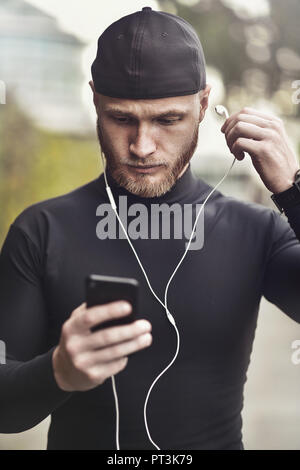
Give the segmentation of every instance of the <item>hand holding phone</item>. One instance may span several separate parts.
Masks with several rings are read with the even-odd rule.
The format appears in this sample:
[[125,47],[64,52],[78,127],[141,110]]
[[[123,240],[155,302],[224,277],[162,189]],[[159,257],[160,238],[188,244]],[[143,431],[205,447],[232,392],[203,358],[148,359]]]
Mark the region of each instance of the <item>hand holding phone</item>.
[[[63,325],[60,340],[52,355],[53,372],[58,386],[64,391],[83,391],[91,389],[101,384],[108,378],[120,372],[126,367],[129,355],[147,347],[152,344],[151,325],[147,320],[135,320],[133,313],[137,311],[137,295],[136,286],[133,287],[134,294],[130,291],[129,297],[130,301],[119,300],[99,305],[98,301],[107,301],[98,297],[100,291],[95,286],[90,289],[88,299],[90,307],[83,303],[72,312],[70,317]],[[108,324],[112,326],[100,327]],[[90,306],[95,301],[96,305]],[[129,292],[126,286],[125,291]]]

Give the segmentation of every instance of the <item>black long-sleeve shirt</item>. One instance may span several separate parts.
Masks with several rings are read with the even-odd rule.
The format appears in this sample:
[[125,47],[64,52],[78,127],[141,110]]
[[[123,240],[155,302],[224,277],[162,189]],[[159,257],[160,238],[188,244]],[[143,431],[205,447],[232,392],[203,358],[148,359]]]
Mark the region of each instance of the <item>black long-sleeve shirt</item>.
[[[0,433],[17,433],[33,427],[51,413],[51,423],[48,436],[48,449],[115,449],[115,406],[110,378],[91,391],[68,393],[59,388],[53,375],[52,353],[59,340],[62,325],[76,307],[85,301],[84,278],[92,273],[136,278],[140,284],[140,305],[138,318],[147,318],[152,324],[153,344],[130,357],[127,367],[116,376],[120,413],[120,449],[153,449],[144,428],[143,407],[147,392],[154,379],[173,358],[176,347],[176,335],[161,306],[151,293],[133,252],[124,237],[99,239],[100,205],[108,202],[102,174],[94,180],[67,194],[34,204],[24,210],[11,225],[0,254],[0,339],[7,344],[7,364],[0,366]],[[204,239],[202,249],[190,249],[171,282],[168,293],[168,308],[175,318],[181,339],[181,347],[176,361],[153,388],[148,404],[148,424],[152,438],[161,449],[242,449],[242,423],[243,391],[254,338],[260,301],[263,296],[300,324],[300,205],[288,210],[288,222],[278,212],[255,203],[247,203],[215,191],[204,208]],[[156,293],[162,300],[167,282],[184,252],[188,238],[153,239],[149,237],[132,240]],[[193,215],[213,187],[194,176],[190,166],[170,191],[160,198],[140,198],[117,186],[108,175],[118,207],[118,196],[127,196],[127,208],[138,208],[132,204],[141,203],[147,207],[150,220],[152,204],[180,204],[181,209],[192,203]],[[174,214],[176,225],[181,223]]]

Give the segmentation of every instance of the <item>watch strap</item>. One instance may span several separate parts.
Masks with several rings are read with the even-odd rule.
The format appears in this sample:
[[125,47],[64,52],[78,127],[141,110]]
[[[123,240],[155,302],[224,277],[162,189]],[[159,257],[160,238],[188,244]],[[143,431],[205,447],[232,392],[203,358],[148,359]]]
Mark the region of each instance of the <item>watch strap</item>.
[[281,213],[285,210],[296,205],[300,204],[300,170],[298,170],[295,175],[295,180],[292,186],[286,190],[282,192],[275,194],[271,194],[271,198]]

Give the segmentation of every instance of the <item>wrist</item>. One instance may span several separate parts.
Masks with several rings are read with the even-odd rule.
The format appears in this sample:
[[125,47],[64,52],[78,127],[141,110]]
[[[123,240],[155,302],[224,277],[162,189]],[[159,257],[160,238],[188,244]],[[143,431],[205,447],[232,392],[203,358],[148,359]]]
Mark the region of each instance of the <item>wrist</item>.
[[66,374],[65,375],[65,370],[64,361],[61,354],[59,347],[58,345],[54,350],[52,356],[52,360],[53,374],[56,382],[59,388],[64,391],[68,392],[72,392],[73,390],[64,378]]
[[300,170],[296,171],[294,181],[291,186],[284,190],[280,192],[272,193],[271,198],[281,213],[286,210],[297,205],[300,205]]

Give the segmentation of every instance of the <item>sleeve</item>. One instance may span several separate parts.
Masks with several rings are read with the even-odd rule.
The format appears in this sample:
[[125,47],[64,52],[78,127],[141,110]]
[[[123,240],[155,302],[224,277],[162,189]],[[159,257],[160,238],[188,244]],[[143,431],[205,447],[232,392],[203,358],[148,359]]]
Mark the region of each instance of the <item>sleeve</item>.
[[300,324],[300,223],[300,204],[286,211],[288,221],[281,217],[279,213],[272,211],[272,215],[271,232],[269,238],[269,249],[263,283],[263,294],[267,300],[273,303],[291,318]]
[[55,347],[48,349],[47,336],[47,313],[43,296],[42,281],[42,261],[37,248],[24,231],[18,227],[12,224],[4,242],[0,255],[0,336],[1,344],[5,349],[5,355],[0,364],[0,433],[12,433],[21,432],[34,426],[43,420],[73,394],[66,392],[59,388],[55,380],[52,365],[52,354]]

